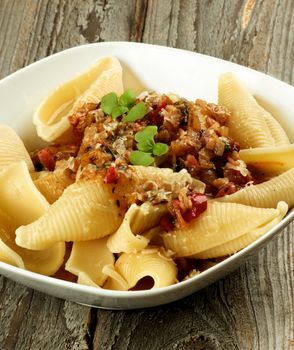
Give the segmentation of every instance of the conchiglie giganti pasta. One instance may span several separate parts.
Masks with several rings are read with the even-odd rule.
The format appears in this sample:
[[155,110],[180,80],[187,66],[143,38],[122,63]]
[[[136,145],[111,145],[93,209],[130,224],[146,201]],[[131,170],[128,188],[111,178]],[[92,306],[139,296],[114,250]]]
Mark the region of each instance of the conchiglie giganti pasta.
[[165,206],[161,205],[154,206],[146,202],[140,206],[133,204],[131,206],[128,210],[126,214],[121,225],[115,233],[109,237],[107,244],[110,251],[114,253],[119,253],[124,252],[126,253],[140,251],[148,245],[149,241],[146,237],[140,235],[152,227],[158,225],[159,221],[162,216],[166,211]]
[[278,224],[286,214],[288,210],[288,205],[284,202],[279,202],[277,208],[279,211],[279,215],[267,224],[263,226],[257,228],[239,237],[221,245],[215,247],[194,255],[192,257],[196,259],[207,259],[220,257],[233,254],[247,246],[262,236],[267,232]]
[[0,261],[14,266],[19,267],[24,269],[25,267],[22,258],[14,251],[8,246],[0,239]]
[[5,244],[17,254],[21,257],[25,268],[31,271],[47,275],[51,275],[55,273],[62,264],[65,252],[65,243],[60,243],[56,244],[49,249],[38,251],[33,251],[19,247],[15,243],[15,229],[20,225],[29,223],[39,218],[48,209],[49,205],[43,196],[38,192],[31,179],[28,170],[24,161],[17,163],[13,163],[5,168],[0,174],[0,228],[0,237]]
[[39,219],[29,225],[20,227],[16,231],[16,240],[17,244],[23,247],[36,250],[48,248],[54,243],[62,241],[84,241],[101,238],[116,231],[122,220],[114,199],[111,194],[109,188],[104,184],[102,180],[97,180],[93,181],[81,181],[73,184],[66,188],[61,197],[55,202],[51,206],[47,212]]
[[6,166],[13,162],[17,162],[23,160],[28,167],[29,171],[34,171],[34,167],[30,157],[22,141],[13,129],[8,126],[4,125],[0,125],[0,170]]
[[137,283],[145,277],[151,277],[154,282],[153,288],[157,288],[167,286],[173,284],[177,281],[177,268],[173,260],[163,256],[158,248],[148,248],[136,253],[128,253],[130,254],[123,253],[118,259],[115,264],[115,269],[123,278],[128,284],[128,289],[135,287]]
[[[91,280],[95,285],[102,286],[108,276],[101,271],[105,265],[114,265],[114,256],[109,250],[106,245],[107,237],[100,239],[81,242],[74,242],[70,256],[67,262],[66,261],[65,269],[75,275],[79,276],[80,280],[87,281]],[[83,275],[79,274],[83,273]]]
[[12,220],[15,227],[33,222],[34,221],[44,214],[45,211],[50,207],[46,200],[34,185],[29,173],[25,161],[20,161],[22,162],[13,163],[0,172],[0,208],[3,212],[8,214]]
[[195,220],[191,222],[185,229],[177,229],[171,232],[162,235],[165,247],[173,251],[177,257],[187,257],[215,247],[228,242],[267,224],[280,215],[279,209],[271,209],[257,208],[234,203],[227,203],[209,202],[208,209]]
[[106,282],[103,287],[103,288],[113,290],[127,291],[129,289],[129,285],[127,281],[116,271],[113,265],[107,265],[103,268],[102,272],[108,276],[108,277]]
[[270,175],[279,174],[288,170],[294,167],[294,144],[280,146],[267,148],[254,148],[241,150],[239,154],[241,160],[243,160],[248,165],[254,166],[254,168]]
[[67,187],[74,182],[67,172],[68,169],[62,169],[58,168],[53,171],[54,172],[44,171],[34,174],[38,174],[38,177],[35,176],[34,180],[34,184],[47,200],[51,204],[55,202],[62,194]]
[[92,103],[98,104],[103,96],[110,92],[115,92],[119,95],[123,93],[122,74],[122,69],[119,61],[115,58],[110,56],[101,59],[97,62],[88,70],[77,76],[71,80],[61,85],[56,89],[43,101],[35,112],[33,121],[36,126],[38,136],[44,140],[49,142],[53,141],[66,132],[70,127],[68,117],[76,112],[81,108],[87,104]]
[[252,206],[263,208],[268,208],[275,207],[279,201],[285,201],[291,208],[294,204],[294,168],[289,170],[265,182],[255,185],[251,185],[244,188],[230,195],[226,195],[226,196],[215,199],[212,201],[224,202],[239,203]]
[[[218,103],[226,108],[232,113],[228,123],[230,136],[240,143],[241,148],[271,147],[284,144],[289,144],[289,141],[285,133],[279,124],[274,122],[270,123],[269,121],[274,119],[270,114],[259,105],[251,94],[237,80],[232,73],[227,73],[220,76],[219,81]],[[281,139],[283,133],[283,142]],[[279,128],[279,132],[275,130]]]

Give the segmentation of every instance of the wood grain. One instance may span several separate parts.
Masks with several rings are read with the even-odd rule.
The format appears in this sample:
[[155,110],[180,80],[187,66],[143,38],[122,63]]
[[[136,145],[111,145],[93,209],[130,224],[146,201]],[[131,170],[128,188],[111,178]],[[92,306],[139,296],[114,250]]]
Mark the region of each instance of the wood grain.
[[[170,305],[147,310],[116,312],[92,309],[44,295],[0,277],[0,349],[205,349],[283,349],[294,350],[294,284],[293,223],[288,228],[256,256],[252,258],[233,274],[188,298]],[[73,46],[93,42],[123,40],[139,41],[182,48],[230,60],[270,74],[294,85],[294,16],[294,2],[290,0],[256,0],[245,25],[243,19],[244,7],[248,1],[236,0],[128,0],[122,1],[104,0],[0,0],[0,77],[4,77],[24,66],[53,53]]]

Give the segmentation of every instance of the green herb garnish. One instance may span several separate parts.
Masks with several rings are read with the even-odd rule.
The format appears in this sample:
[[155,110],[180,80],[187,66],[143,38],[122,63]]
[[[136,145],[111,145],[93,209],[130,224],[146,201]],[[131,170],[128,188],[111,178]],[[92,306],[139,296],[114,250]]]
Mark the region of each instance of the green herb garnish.
[[157,126],[148,126],[143,129],[143,130],[136,133],[135,135],[135,139],[137,142],[137,147],[140,151],[153,153],[153,147],[155,144],[154,137],[157,133]]
[[131,108],[129,112],[123,119],[123,121],[128,122],[133,122],[137,120],[142,119],[147,113],[147,109],[144,103],[145,102],[140,102]]
[[168,151],[168,145],[163,143],[156,143],[153,147],[153,154],[156,156],[161,156],[167,153]]
[[137,145],[138,151],[133,151],[130,156],[130,160],[132,164],[137,165],[141,165],[146,166],[150,165],[154,163],[154,156],[162,156],[168,152],[168,145],[161,143],[155,143],[154,137],[157,133],[157,126],[147,126],[141,131],[135,134],[135,140],[137,141]]
[[147,112],[147,108],[146,108],[144,103],[140,102],[139,104],[135,105],[136,97],[132,90],[128,88],[118,99],[117,93],[112,92],[104,96],[101,100],[101,107],[104,113],[108,115],[111,115],[113,119],[128,113],[124,120],[125,121],[134,121],[143,118]]
[[133,151],[130,155],[130,162],[134,165],[139,165],[148,166],[154,163],[154,158],[150,153],[139,151]]
[[110,115],[111,115],[112,112],[115,106],[116,107],[118,104],[118,100],[117,95],[113,92],[110,93],[102,97],[101,102],[101,107],[104,113]]
[[119,101],[119,105],[129,108],[130,108],[134,105],[136,100],[136,96],[135,95],[131,89],[128,89],[120,96]]
[[128,108],[124,106],[119,106],[119,105],[114,107],[111,113],[112,118],[115,119],[120,116],[128,112],[129,110]]

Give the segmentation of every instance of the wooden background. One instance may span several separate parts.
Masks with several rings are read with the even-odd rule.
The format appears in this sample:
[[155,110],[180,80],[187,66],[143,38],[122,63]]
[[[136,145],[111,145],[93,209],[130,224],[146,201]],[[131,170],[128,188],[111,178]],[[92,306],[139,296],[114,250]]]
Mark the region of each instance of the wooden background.
[[[0,349],[6,349],[193,349],[263,349],[294,349],[293,325],[294,321],[294,286],[293,223],[263,250],[230,276],[183,300],[166,306],[146,310],[117,312],[93,309],[44,295],[0,277]],[[20,68],[48,55],[73,46],[92,42],[124,40],[145,42],[181,48],[219,57],[268,73],[290,84],[294,85],[294,0],[181,0],[83,0],[0,0],[0,77],[4,77]]]

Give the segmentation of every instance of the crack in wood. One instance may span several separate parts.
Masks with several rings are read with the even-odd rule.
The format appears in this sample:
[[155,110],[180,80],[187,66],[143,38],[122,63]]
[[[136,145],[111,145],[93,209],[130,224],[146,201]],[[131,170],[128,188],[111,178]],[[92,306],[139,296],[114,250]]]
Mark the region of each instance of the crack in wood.
[[93,308],[91,308],[89,315],[88,326],[87,333],[85,337],[86,342],[88,347],[88,350],[94,350],[94,342],[95,332],[97,324],[97,309]]
[[131,33],[130,37],[131,41],[140,42],[143,40],[145,25],[148,8],[148,0],[136,0],[135,3],[135,8],[134,15],[133,19],[131,23]]

